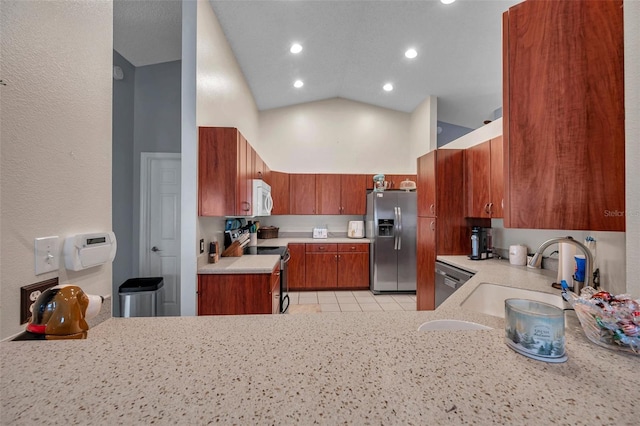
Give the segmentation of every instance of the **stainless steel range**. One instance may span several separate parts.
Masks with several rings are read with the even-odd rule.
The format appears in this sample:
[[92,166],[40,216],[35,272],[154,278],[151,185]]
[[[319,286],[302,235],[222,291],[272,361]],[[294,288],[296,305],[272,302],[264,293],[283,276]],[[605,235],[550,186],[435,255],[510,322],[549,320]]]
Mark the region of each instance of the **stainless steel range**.
[[286,246],[256,246],[252,247],[245,247],[244,254],[249,255],[279,255],[281,259],[280,264],[280,305],[279,309],[280,313],[286,313],[289,306],[290,299],[288,293],[288,263],[290,259],[290,252]]

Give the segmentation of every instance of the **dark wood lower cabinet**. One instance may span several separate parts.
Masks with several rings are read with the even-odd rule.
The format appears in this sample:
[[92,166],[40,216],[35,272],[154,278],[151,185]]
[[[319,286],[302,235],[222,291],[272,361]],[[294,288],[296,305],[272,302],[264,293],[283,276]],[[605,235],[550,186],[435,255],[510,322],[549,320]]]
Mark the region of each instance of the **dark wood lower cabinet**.
[[198,276],[198,315],[227,315],[250,314],[266,314],[277,313],[278,309],[276,299],[279,299],[279,288],[280,272],[278,263],[271,274],[202,274]]
[[417,310],[431,310],[435,309],[435,271],[436,249],[436,218],[422,217],[417,217],[417,232],[418,236],[417,241]]
[[305,284],[304,289],[312,290],[359,289],[369,289],[369,243],[356,243],[352,244],[342,243],[340,244],[306,244],[305,265]]
[[291,257],[288,266],[288,284],[289,290],[295,291],[300,290],[305,288],[305,260],[306,255],[304,243],[290,243],[288,246]]

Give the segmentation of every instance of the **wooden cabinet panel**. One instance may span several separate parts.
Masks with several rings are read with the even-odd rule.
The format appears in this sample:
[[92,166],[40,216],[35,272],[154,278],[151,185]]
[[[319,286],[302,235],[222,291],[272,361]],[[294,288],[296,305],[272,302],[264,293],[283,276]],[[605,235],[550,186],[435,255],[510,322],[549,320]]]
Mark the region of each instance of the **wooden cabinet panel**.
[[489,141],[477,145],[465,150],[465,171],[467,206],[467,217],[486,218],[491,217],[490,210],[491,197],[490,190],[491,181],[490,165],[491,153],[490,151],[491,145]]
[[370,244],[366,243],[356,243],[352,244],[346,243],[341,243],[337,245],[338,252],[344,253],[347,252],[364,252],[368,253],[369,252]]
[[491,217],[496,218],[503,218],[504,192],[503,139],[501,135],[499,137],[491,139],[490,146],[490,176],[491,186],[490,190],[491,194]]
[[503,83],[505,187],[504,226],[514,228],[625,231],[625,165],[623,1],[579,1],[549,2],[525,1],[509,9],[503,16]]
[[315,214],[315,193],[316,191],[315,174],[289,174],[290,186],[290,214],[296,215],[297,214]]
[[265,167],[265,163],[257,152],[253,149],[253,179],[262,179],[266,181]]
[[417,230],[417,289],[416,293],[418,310],[431,310],[435,309],[435,271],[436,249],[436,218],[418,217]]
[[341,214],[350,215],[366,215],[366,175],[360,174],[342,174],[341,177]]
[[316,174],[315,177],[316,210],[316,214],[333,215],[341,214],[341,177],[337,174]]
[[279,263],[270,274],[206,274],[198,275],[198,315],[227,315],[250,314],[269,314],[273,312],[273,290],[276,277],[279,281]]
[[271,193],[273,200],[273,204],[272,215],[286,215],[290,214],[290,210],[289,206],[290,200],[290,195],[289,174],[280,172],[272,171],[274,172],[270,172],[270,177]]
[[306,282],[305,287],[310,288],[335,288],[337,285],[337,253],[307,252],[305,262],[305,274]]
[[464,194],[464,188],[464,150],[437,150],[436,167],[436,192],[438,219],[436,246],[436,253],[444,255],[462,255],[470,253],[470,229],[464,217],[465,205],[463,195],[453,196],[451,194]]
[[309,253],[329,253],[329,252],[333,253],[337,252],[338,245],[334,243],[314,243],[310,244],[306,244],[306,252]]
[[239,173],[237,183],[237,192],[236,215],[252,215],[252,184],[251,180],[252,176],[252,168],[253,150],[244,137],[238,131],[239,137],[239,144],[238,167]]
[[239,176],[239,132],[233,128],[221,128],[199,127],[198,181],[198,216],[219,216],[232,215],[236,213],[236,202],[237,180]]
[[351,252],[341,251],[338,255],[337,282],[337,286],[343,288],[353,288],[358,287],[367,288],[369,285],[369,254],[366,252]]
[[425,217],[436,217],[437,210],[436,203],[436,156],[439,151],[432,151],[418,158],[417,169],[418,169],[417,180],[417,199],[418,205],[417,210],[418,216]]
[[294,290],[303,289],[305,286],[305,244],[296,244],[290,243],[288,246],[291,257],[288,266],[288,285],[290,290]]

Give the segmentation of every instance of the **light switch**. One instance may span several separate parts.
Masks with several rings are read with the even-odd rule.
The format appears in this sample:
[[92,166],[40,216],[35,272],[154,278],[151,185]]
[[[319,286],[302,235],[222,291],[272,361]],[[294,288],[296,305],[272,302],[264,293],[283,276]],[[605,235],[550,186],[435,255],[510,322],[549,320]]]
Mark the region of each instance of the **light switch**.
[[59,236],[49,236],[51,237],[35,238],[35,274],[38,275],[49,272],[54,271],[59,269],[59,259],[60,255],[59,248]]

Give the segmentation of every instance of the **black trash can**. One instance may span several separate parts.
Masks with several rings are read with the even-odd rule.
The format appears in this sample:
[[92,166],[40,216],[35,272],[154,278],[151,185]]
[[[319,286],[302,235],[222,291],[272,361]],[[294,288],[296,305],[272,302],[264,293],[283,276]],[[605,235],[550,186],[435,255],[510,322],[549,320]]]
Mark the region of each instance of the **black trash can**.
[[137,278],[129,279],[122,284],[119,288],[120,312],[122,317],[153,317],[157,316],[158,310],[159,294],[163,286],[163,277],[146,277],[144,278]]

